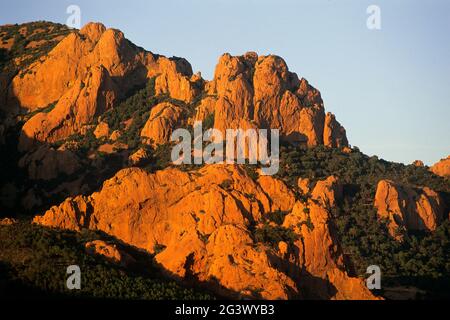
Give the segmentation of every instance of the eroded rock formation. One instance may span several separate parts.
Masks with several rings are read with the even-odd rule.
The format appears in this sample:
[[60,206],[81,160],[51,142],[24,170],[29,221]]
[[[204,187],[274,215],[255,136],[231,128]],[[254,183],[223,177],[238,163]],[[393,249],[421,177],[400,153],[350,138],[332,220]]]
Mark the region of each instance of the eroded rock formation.
[[78,32],[71,33],[46,55],[14,78],[10,87],[8,105],[12,106],[18,104],[23,109],[30,111],[39,111],[54,103],[54,109],[48,112],[39,112],[24,124],[19,146],[22,151],[30,150],[37,142],[54,142],[65,138],[75,133],[79,133],[84,125],[94,122],[95,118],[111,108],[129,92],[144,85],[150,78],[155,78],[155,94],[167,94],[173,98],[189,102],[198,94],[198,85],[190,80],[192,69],[186,60],[177,58],[171,59],[153,54],[138,48],[128,41],[120,30],[106,29],[102,24],[89,23]]
[[431,167],[430,170],[437,175],[444,177],[450,177],[450,156],[446,157],[448,158],[442,159]]
[[403,237],[404,231],[409,230],[423,230],[434,231],[443,218],[445,208],[441,197],[434,191],[427,187],[414,189],[410,187],[406,187],[389,180],[381,180],[378,184],[374,204],[378,211],[378,217],[388,220],[389,234],[400,241]]
[[[330,229],[330,214],[324,203],[330,204],[338,197],[335,191],[337,182],[334,177],[319,183],[313,191],[314,198],[304,204],[295,200],[294,193],[281,181],[265,175],[256,181],[250,178],[242,168],[237,166],[209,165],[197,171],[183,172],[176,169],[167,169],[151,174],[136,168],[122,170],[113,178],[105,182],[101,190],[89,196],[79,196],[68,199],[58,206],[53,207],[41,217],[36,217],[34,221],[42,225],[77,230],[84,228],[104,231],[130,244],[156,254],[155,259],[170,275],[184,279],[194,279],[207,284],[215,291],[225,295],[273,299],[284,299],[296,297],[333,299],[374,299],[361,280],[347,276],[339,246]],[[254,227],[258,228],[269,215],[278,210],[289,212],[284,220],[283,226],[291,229],[300,238],[294,243],[275,244],[284,251],[272,250],[269,245],[256,241],[252,231]]]
[[279,129],[282,136],[290,142],[305,144],[311,146],[322,144],[331,147],[342,147],[348,145],[345,130],[335,119],[331,113],[325,114],[323,103],[319,91],[314,88],[304,79],[299,79],[297,75],[289,71],[286,63],[282,58],[272,55],[259,57],[256,53],[249,52],[242,56],[232,56],[226,53],[220,58],[215,71],[214,79],[205,85],[207,96],[200,101],[195,118],[199,120],[205,120],[209,115],[214,116],[214,127],[223,131],[227,129],[272,128]]

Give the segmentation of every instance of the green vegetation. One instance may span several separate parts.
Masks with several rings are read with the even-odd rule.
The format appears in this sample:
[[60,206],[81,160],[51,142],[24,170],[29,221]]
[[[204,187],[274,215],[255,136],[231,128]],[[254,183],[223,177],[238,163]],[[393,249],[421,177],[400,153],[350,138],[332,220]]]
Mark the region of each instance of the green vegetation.
[[[384,285],[406,285],[415,286],[432,293],[433,297],[442,297],[450,293],[450,223],[448,219],[433,233],[408,233],[403,242],[394,241],[388,234],[386,223],[378,220],[373,204],[377,183],[382,179],[388,179],[410,186],[427,186],[440,193],[446,205],[450,208],[450,180],[433,175],[426,168],[389,162],[375,157],[367,157],[356,148],[350,153],[345,153],[338,149],[322,147],[306,148],[283,145],[280,151],[280,169],[278,176],[296,191],[298,177],[309,178],[313,182],[336,174],[344,187],[344,198],[332,212],[334,228],[345,255],[350,261],[351,273],[364,278],[367,266],[375,264],[382,268]],[[129,271],[84,253],[84,244],[90,239],[106,237],[103,235],[85,231],[80,233],[52,230],[24,223],[0,227],[0,294],[3,288],[27,288],[48,294],[105,297],[159,299],[172,298],[210,298],[209,295],[181,286],[172,281],[165,280],[152,264],[151,257],[137,253],[143,261],[141,270]],[[145,168],[151,172],[171,166],[171,144],[161,145],[154,149],[141,143],[140,133],[154,106],[162,102],[170,102],[183,108],[187,117],[193,115],[195,108],[205,96],[201,94],[189,105],[165,95],[155,96],[155,77],[143,87],[134,88],[120,104],[103,115],[111,130],[120,130],[122,134],[118,141],[127,144],[131,153],[138,148],[145,148],[151,156]],[[0,41],[5,45],[14,40],[10,49],[0,49],[0,70],[10,78],[23,71],[20,76],[26,76],[28,66],[46,54],[58,43],[57,39],[72,32],[66,26],[45,22],[5,26],[0,28]],[[5,133],[5,145],[0,146],[2,173],[0,180],[2,186],[10,184],[18,190],[27,190],[33,187],[41,192],[46,202],[40,209],[59,202],[68,196],[62,193],[48,197],[49,191],[68,181],[73,181],[80,176],[78,172],[69,177],[62,174],[52,181],[30,181],[24,169],[18,168],[17,164],[22,156],[16,149],[22,122]],[[104,166],[92,166],[87,156],[106,141],[96,139],[93,133],[96,125],[95,120],[85,134],[76,134],[66,140],[76,142],[83,173],[88,178],[89,193],[99,188],[100,184],[126,165],[126,158],[115,154],[107,155],[99,153],[97,158]],[[252,229],[254,239],[275,248],[279,241],[291,243],[298,239],[292,230],[281,226],[287,212],[277,211],[266,215],[267,220],[259,227]],[[63,266],[59,272],[55,272],[55,265],[65,266],[72,263],[80,265],[83,272],[83,291],[67,292],[64,286],[66,275]],[[254,181],[258,179],[257,166],[243,165],[247,173]],[[26,115],[24,121],[38,112],[51,112],[57,102]],[[202,124],[205,131],[214,125],[214,114],[210,114]],[[232,190],[233,182],[226,179],[220,186],[225,190]],[[302,224],[313,231],[314,227],[309,216]],[[305,203],[310,195],[297,193],[297,199]],[[199,169],[196,165],[182,165],[181,170]],[[34,41],[43,43],[35,46],[27,46]],[[163,246],[157,245],[156,252],[164,250]],[[54,143],[56,148],[64,141]],[[309,215],[309,210],[306,206],[304,213]],[[311,102],[303,101],[308,107]],[[18,64],[12,63],[17,58]],[[249,199],[255,196],[248,194]]]
[[152,108],[156,105],[163,102],[169,102],[180,107],[184,108],[187,114],[192,113],[192,108],[181,101],[171,98],[167,95],[155,96],[155,78],[151,78],[147,83],[144,88],[138,88],[125,100],[117,106],[104,114],[104,119],[112,130],[121,130],[123,133],[119,139],[119,141],[127,144],[132,151],[142,146],[141,141],[140,133],[148,119]]
[[[166,279],[154,265],[152,257],[145,253],[118,243],[119,248],[125,248],[137,262],[135,267],[125,269],[107,261],[99,256],[92,256],[85,253],[85,242],[100,239],[117,242],[118,241],[103,234],[84,230],[80,233],[44,228],[24,221],[10,226],[0,226],[0,293],[7,292],[9,297],[14,296],[23,297],[23,294],[40,298],[61,296],[130,299],[213,299],[210,294],[179,284],[172,280]],[[81,290],[67,290],[66,285],[67,276],[66,272],[69,265],[79,265],[81,270]]]
[[279,241],[283,241],[291,245],[298,239],[298,235],[295,234],[293,230],[278,225],[272,224],[266,221],[262,226],[255,229],[253,233],[256,242],[261,242],[266,244],[270,246],[277,250]]
[[57,101],[50,104],[46,107],[38,109],[34,111],[27,113],[25,117],[24,117],[22,121],[23,123],[27,121],[33,117],[35,115],[39,113],[48,113],[52,111],[55,107],[57,103]]
[[205,119],[202,124],[203,130],[205,131],[214,127],[215,113],[210,113]]
[[433,233],[410,233],[401,244],[390,237],[387,231],[386,223],[378,220],[373,204],[378,180],[389,179],[411,186],[428,186],[440,193],[448,207],[450,206],[450,181],[430,173],[426,168],[389,162],[365,155],[355,149],[350,154],[344,153],[337,149],[326,148],[321,146],[307,149],[285,146],[280,149],[281,161],[280,170],[278,176],[295,188],[298,177],[309,178],[316,181],[336,174],[344,185],[344,200],[333,212],[334,222],[339,240],[345,254],[350,260],[356,275],[365,276],[367,266],[375,264],[380,266],[383,273],[384,285],[411,285],[430,292],[436,297],[441,297],[450,292],[450,224],[448,219]]
[[226,179],[228,180],[224,180],[220,185],[221,188],[227,191],[231,191],[232,190],[233,182],[232,180]]
[[[41,21],[17,25],[8,25],[0,27],[1,42],[5,44],[13,38],[13,44],[9,50],[1,50],[0,59],[0,70],[6,73],[15,73],[25,68],[32,63],[48,53],[52,49],[53,49],[60,40],[58,37],[68,35],[71,31],[66,25]],[[17,58],[21,59],[18,70],[12,61]],[[40,45],[34,46],[27,46],[33,42]]]
[[277,224],[278,225],[282,225],[284,221],[285,217],[289,212],[285,211],[278,210],[270,213],[269,213],[266,215],[268,220]]
[[250,229],[256,242],[261,242],[266,244],[274,249],[278,250],[278,245],[281,240],[291,245],[293,245],[295,241],[299,239],[299,236],[290,228],[282,227],[285,217],[289,212],[278,210],[277,211],[271,212],[265,215],[262,225],[256,226],[251,227]]

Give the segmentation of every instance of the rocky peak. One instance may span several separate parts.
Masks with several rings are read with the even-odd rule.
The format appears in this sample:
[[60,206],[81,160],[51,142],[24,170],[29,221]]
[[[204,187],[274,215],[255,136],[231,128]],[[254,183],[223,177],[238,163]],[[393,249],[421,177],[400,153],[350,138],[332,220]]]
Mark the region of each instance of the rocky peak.
[[99,40],[102,35],[106,30],[106,27],[101,23],[89,22],[91,23],[88,23],[79,31],[81,35],[83,35],[88,38],[91,42],[95,43]]
[[[344,147],[348,145],[345,130],[336,120],[333,114],[325,115],[323,104],[319,91],[314,88],[304,79],[299,80],[298,76],[294,73],[290,72],[285,61],[280,57],[274,55],[259,56],[255,53],[251,52],[241,56],[232,56],[227,53],[221,56],[216,67],[214,79],[206,85],[209,96],[203,99],[197,109],[196,120],[203,120],[210,114],[214,114],[214,127],[223,131],[228,128],[279,128],[281,134],[286,140],[311,146],[322,144],[332,147]],[[215,99],[210,98],[215,95]]]

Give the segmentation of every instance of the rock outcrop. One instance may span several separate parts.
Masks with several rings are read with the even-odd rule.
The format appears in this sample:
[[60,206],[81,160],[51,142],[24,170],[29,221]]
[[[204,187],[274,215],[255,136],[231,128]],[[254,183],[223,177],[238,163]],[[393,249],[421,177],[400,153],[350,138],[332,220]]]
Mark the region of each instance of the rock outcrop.
[[150,156],[148,152],[144,149],[143,148],[139,148],[139,149],[128,157],[128,162],[130,166],[138,166],[144,163],[148,160]]
[[346,135],[346,131],[335,118],[335,115],[331,113],[327,113],[325,120],[324,131],[324,145],[330,147],[348,147],[348,141]]
[[431,171],[435,174],[444,177],[450,177],[450,156],[446,157],[448,158],[442,159],[431,167],[430,170]]
[[[159,105],[154,108],[141,135],[154,145],[168,143],[168,133],[181,123],[191,123],[195,120],[205,120],[209,117],[213,117],[213,126],[220,130],[232,129],[269,128],[279,129],[282,137],[290,142],[312,146],[323,144],[330,147],[344,147],[348,145],[345,130],[330,113],[326,114],[319,91],[311,86],[306,80],[289,71],[286,63],[282,58],[272,55],[258,57],[257,53],[247,53],[241,57],[225,54],[220,58],[212,81],[204,81],[199,74],[193,74],[190,64],[183,58],[169,58],[153,54],[135,46],[119,30],[109,29],[98,23],[89,23],[78,32],[71,32],[58,43],[50,52],[27,67],[11,80],[8,91],[7,105],[11,110],[20,107],[21,113],[36,112],[23,126],[18,149],[23,152],[31,150],[40,143],[53,143],[83,132],[84,126],[93,124],[96,118],[115,106],[137,88],[143,87],[150,79],[154,79],[154,94],[184,103],[194,109],[195,115],[182,111],[180,107],[167,102],[165,106]],[[97,131],[96,136],[106,136],[105,132]]]
[[149,118],[141,132],[141,137],[146,138],[149,144],[155,146],[169,142],[173,131],[180,127],[182,123],[184,114],[184,110],[180,107],[168,102],[156,105],[152,109]]
[[322,144],[332,147],[348,146],[345,131],[332,114],[325,115],[323,104],[319,91],[314,88],[304,79],[299,79],[295,73],[290,72],[284,60],[280,57],[271,55],[258,57],[257,53],[248,53],[242,56],[232,56],[226,53],[220,58],[215,71],[214,79],[205,85],[207,95],[199,104],[195,118],[199,120],[205,120],[209,114],[214,116],[214,127],[223,131],[227,129],[272,128],[279,129],[281,134],[286,140],[311,146]]
[[29,180],[51,180],[64,175],[68,176],[74,174],[77,170],[81,168],[80,162],[76,155],[72,151],[64,149],[63,146],[57,149],[44,145],[37,148],[34,152],[28,153],[20,159],[19,164],[18,162],[19,167],[27,169]]
[[109,137],[109,131],[110,131],[108,123],[104,122],[100,122],[96,127],[93,133],[96,138],[98,139],[106,137]]
[[378,211],[379,218],[388,220],[389,233],[398,240],[402,240],[405,230],[421,230],[434,231],[444,217],[444,205],[440,196],[434,191],[427,187],[415,189],[401,185],[389,180],[381,180],[378,184],[374,204]]
[[16,220],[12,218],[4,218],[0,219],[0,226],[7,226],[12,225],[18,222],[16,221],[18,220]]
[[[237,166],[209,165],[197,171],[183,172],[176,169],[167,169],[151,174],[137,168],[125,169],[117,173],[115,177],[105,182],[101,190],[89,196],[79,196],[68,199],[58,206],[53,207],[41,217],[36,217],[33,221],[43,225],[78,230],[85,228],[104,231],[127,243],[155,254],[155,259],[170,275],[185,279],[195,279],[206,284],[215,291],[225,295],[232,296],[273,299],[285,299],[295,297],[307,297],[343,299],[369,299],[374,298],[361,281],[348,276],[337,244],[330,230],[329,212],[321,203],[327,192],[333,193],[335,181],[331,178],[317,186],[316,199],[308,203],[310,219],[314,225],[314,230],[305,229],[301,222],[306,219],[303,205],[296,201],[293,193],[283,182],[268,176],[261,177],[258,181],[252,180],[243,169]],[[291,245],[276,245],[283,248],[283,252],[273,250],[264,243],[256,242],[251,230],[277,210],[291,212],[285,217],[284,226],[293,229],[302,239]],[[327,203],[333,202],[337,195],[333,195]],[[319,190],[328,190],[322,194]]]
[[417,167],[424,167],[424,165],[423,161],[419,160],[414,160],[416,161],[413,161],[412,165],[413,165]]
[[120,265],[124,267],[130,266],[135,260],[128,254],[119,249],[116,245],[108,243],[102,240],[95,240],[86,243],[85,248],[87,253],[93,255],[98,255],[103,257],[112,263]]
[[101,24],[89,23],[77,33],[71,33],[65,38],[44,58],[36,62],[13,79],[9,94],[9,105],[19,104],[21,108],[30,111],[38,111],[55,102],[55,108],[47,113],[39,112],[24,125],[19,146],[20,151],[30,150],[37,142],[54,142],[80,132],[83,126],[92,122],[95,118],[111,108],[129,92],[144,85],[150,78],[155,78],[155,94],[166,94],[175,99],[191,102],[198,93],[199,80],[195,78],[191,82],[192,70],[187,60],[176,58],[171,59],[153,54],[138,48],[129,42],[119,30],[107,29]]

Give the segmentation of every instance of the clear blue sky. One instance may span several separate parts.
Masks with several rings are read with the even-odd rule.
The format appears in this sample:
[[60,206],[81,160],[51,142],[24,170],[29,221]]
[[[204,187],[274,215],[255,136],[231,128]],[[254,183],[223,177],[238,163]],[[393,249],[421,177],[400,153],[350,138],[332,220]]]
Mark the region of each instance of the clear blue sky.
[[[336,114],[339,121],[346,127],[350,143],[370,155],[375,154],[387,160],[408,163],[420,158],[427,164],[431,164],[450,153],[450,0],[444,0],[352,0],[312,0],[308,1],[256,0],[215,0],[101,1],[52,0],[37,1],[13,0],[0,3],[0,24],[44,20],[65,23],[67,5],[74,4],[80,5],[83,24],[89,21],[99,21],[110,27],[121,29],[130,40],[150,51],[170,56],[174,55],[184,57],[190,61],[195,71],[201,71],[205,78],[211,80],[218,57],[225,52],[238,55],[250,50],[262,54],[278,54],[286,60],[290,70],[307,79],[322,92],[326,109]],[[381,31],[368,30],[366,26],[367,8],[371,3],[381,7]]]

